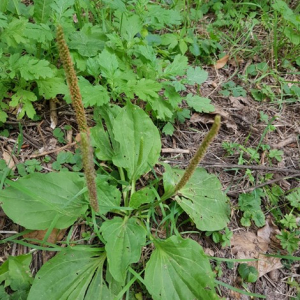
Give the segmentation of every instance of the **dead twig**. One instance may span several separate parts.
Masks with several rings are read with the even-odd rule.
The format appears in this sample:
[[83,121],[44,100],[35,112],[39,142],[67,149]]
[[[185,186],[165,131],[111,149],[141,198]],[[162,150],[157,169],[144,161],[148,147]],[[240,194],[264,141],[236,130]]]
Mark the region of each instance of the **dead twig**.
[[299,174],[300,172],[300,170],[295,169],[279,168],[263,166],[255,165],[248,165],[228,164],[222,164],[218,163],[202,162],[204,163],[200,163],[200,165],[204,166],[222,168],[235,168],[246,169],[255,170],[268,171],[279,172],[292,173]]
[[54,153],[59,152],[73,146],[77,144],[77,142],[72,142],[74,143],[70,143],[62,147],[54,149],[55,150],[46,151],[39,154],[35,154],[30,156],[30,158],[34,158],[43,156]]
[[186,149],[181,149],[175,148],[177,149],[169,148],[165,148],[160,151],[163,153],[182,153],[189,154],[190,152],[190,150]]
[[273,148],[282,148],[292,143],[296,143],[297,141],[297,137],[296,135],[291,137],[290,137],[285,140],[280,142],[280,143],[273,145]]
[[226,194],[229,196],[237,196],[242,193],[247,193],[252,191],[255,189],[263,187],[267,185],[269,185],[277,182],[280,181],[297,177],[300,177],[300,173],[297,173],[289,176],[285,176],[272,180],[265,182],[262,183],[247,189],[238,191],[228,191]]

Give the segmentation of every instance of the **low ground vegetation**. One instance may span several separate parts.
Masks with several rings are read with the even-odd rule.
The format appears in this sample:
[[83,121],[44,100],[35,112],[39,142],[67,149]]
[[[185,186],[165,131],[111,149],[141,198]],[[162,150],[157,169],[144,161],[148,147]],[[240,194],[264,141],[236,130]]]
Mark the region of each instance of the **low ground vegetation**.
[[299,219],[300,203],[299,128],[300,4],[292,1],[197,1],[181,0],[159,1],[137,0],[130,1],[114,0],[89,1],[85,0],[25,1],[3,0],[0,4],[0,71],[0,135],[1,142],[0,177],[1,182],[0,259],[0,299],[7,299],[207,299],[250,299],[254,297],[274,299],[296,299],[300,298],[299,275]]

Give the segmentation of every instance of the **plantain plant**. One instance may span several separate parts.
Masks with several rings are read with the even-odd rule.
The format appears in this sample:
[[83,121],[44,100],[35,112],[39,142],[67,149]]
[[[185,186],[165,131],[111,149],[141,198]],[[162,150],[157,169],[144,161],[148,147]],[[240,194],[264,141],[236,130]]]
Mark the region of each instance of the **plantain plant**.
[[[82,173],[69,172],[32,173],[16,181],[5,180],[5,189],[0,192],[1,206],[8,217],[28,230],[48,230],[40,246],[21,241],[32,248],[59,252],[55,257],[46,262],[38,272],[28,293],[28,300],[43,299],[57,300],[72,299],[121,299],[126,292],[129,299],[133,283],[138,280],[140,286],[144,286],[153,299],[218,299],[214,277],[208,258],[198,243],[180,233],[175,220],[170,223],[166,221],[172,217],[168,212],[173,209],[178,211],[177,217],[184,211],[200,231],[213,231],[223,229],[228,222],[229,208],[226,197],[221,190],[221,185],[217,178],[197,166],[220,127],[220,116],[216,117],[215,122],[186,171],[163,164],[165,170],[162,179],[155,176],[143,187],[137,184],[142,177],[151,171],[158,162],[161,148],[160,133],[144,110],[128,101],[123,107],[112,104],[107,104],[95,109],[94,115],[96,124],[90,131],[87,127],[80,94],[74,69],[68,55],[69,51],[64,42],[62,31],[59,27],[57,38],[75,111],[81,136],[82,158],[85,172],[91,172],[84,178]],[[65,229],[73,225],[79,218],[87,224],[95,237],[93,245],[79,245],[68,237],[64,249],[46,242],[53,229]],[[90,137],[98,161],[104,161],[109,169],[98,168],[96,174],[92,165],[91,151],[89,143]],[[6,277],[0,278],[7,286],[12,282],[6,265]],[[163,237],[157,236],[163,225],[168,229]],[[161,180],[163,185],[164,193],[160,192]],[[163,219],[156,213],[160,209]]]

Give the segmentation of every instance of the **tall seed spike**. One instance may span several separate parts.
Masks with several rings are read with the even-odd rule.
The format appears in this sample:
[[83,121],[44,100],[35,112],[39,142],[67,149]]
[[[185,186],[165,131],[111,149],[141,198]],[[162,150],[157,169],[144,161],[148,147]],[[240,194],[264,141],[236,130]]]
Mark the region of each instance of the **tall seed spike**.
[[186,170],[178,184],[176,186],[174,192],[175,193],[177,192],[184,187],[191,177],[195,171],[195,170],[200,162],[203,158],[206,152],[208,147],[216,136],[217,135],[220,128],[221,122],[221,118],[218,114],[217,116],[216,114],[214,122],[212,127],[202,142],[193,158],[191,160]]
[[95,179],[96,177],[93,159],[93,155],[92,148],[90,144],[90,139],[88,127],[84,108],[76,74],[70,54],[68,47],[65,41],[62,27],[59,25],[57,28],[57,41],[60,57],[62,61],[66,76],[67,81],[71,96],[72,102],[73,107],[76,115],[76,120],[79,128],[81,139],[80,143],[81,145],[82,157],[83,165],[89,196],[90,204],[94,211],[98,212],[99,208],[97,196],[97,192]]

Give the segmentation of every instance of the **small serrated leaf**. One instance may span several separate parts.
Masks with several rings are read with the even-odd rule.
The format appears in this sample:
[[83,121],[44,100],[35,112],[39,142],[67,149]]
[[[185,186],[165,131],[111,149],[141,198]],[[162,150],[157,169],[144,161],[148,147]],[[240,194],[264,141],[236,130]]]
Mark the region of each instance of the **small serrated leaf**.
[[186,68],[187,70],[188,62],[187,57],[182,55],[176,55],[173,62],[168,65],[165,69],[164,71],[164,75],[167,77],[177,76],[181,76],[184,75]]
[[158,93],[161,89],[162,88],[162,84],[153,80],[143,78],[137,82],[134,89],[134,93],[141,99],[145,101],[147,101],[152,98],[153,99],[154,97],[154,99],[159,97]]
[[175,130],[173,125],[169,122],[163,127],[162,131],[164,134],[172,136],[174,132],[174,130]]
[[193,68],[194,67],[189,67],[187,70],[187,83],[191,85],[197,84],[201,84],[205,82],[207,80],[208,76],[208,72],[199,67]]
[[193,108],[194,110],[198,112],[202,112],[206,113],[213,112],[215,111],[215,107],[210,103],[211,101],[210,99],[198,96],[197,95],[193,96],[192,94],[188,94],[186,98],[186,100],[189,106]]

